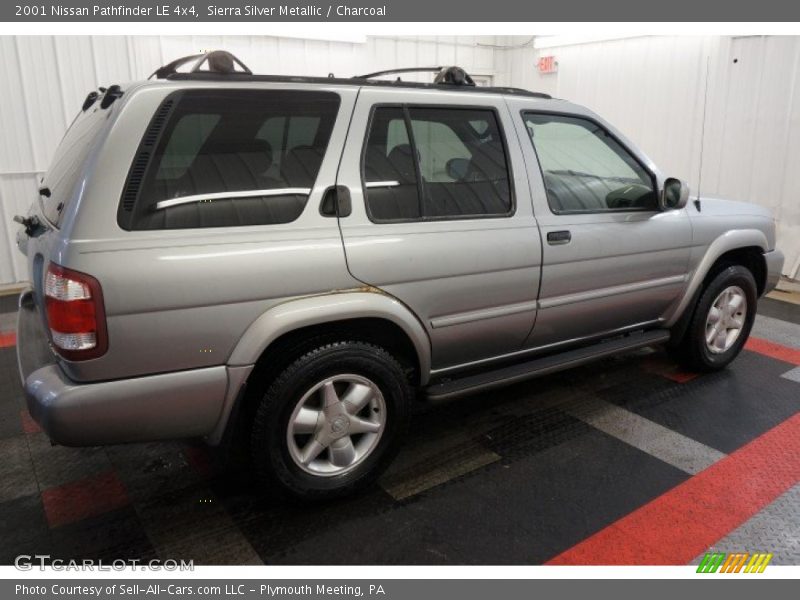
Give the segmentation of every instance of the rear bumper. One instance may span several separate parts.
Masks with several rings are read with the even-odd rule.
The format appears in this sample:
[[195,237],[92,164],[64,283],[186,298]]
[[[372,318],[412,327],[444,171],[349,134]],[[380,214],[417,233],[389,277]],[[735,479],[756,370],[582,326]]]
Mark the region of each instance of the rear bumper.
[[17,347],[19,369],[29,411],[34,419],[55,442],[70,446],[86,446],[203,436],[210,435],[218,425],[225,405],[228,382],[227,367],[221,366],[97,383],[77,383],[69,379],[56,362],[40,325],[41,321],[31,297],[24,292],[20,300]]
[[768,293],[776,287],[780,279],[784,261],[784,256],[782,252],[778,250],[773,250],[764,253],[764,256],[767,270],[764,294]]

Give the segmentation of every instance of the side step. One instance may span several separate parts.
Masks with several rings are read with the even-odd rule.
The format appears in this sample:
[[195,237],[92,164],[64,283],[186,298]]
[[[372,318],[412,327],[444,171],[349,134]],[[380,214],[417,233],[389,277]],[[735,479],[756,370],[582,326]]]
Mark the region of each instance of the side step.
[[643,347],[663,342],[669,339],[670,333],[666,330],[653,330],[611,339],[588,346],[552,355],[541,357],[493,370],[446,381],[428,387],[425,392],[428,399],[434,401],[443,400],[458,396],[465,395],[503,386],[578,366],[595,360]]

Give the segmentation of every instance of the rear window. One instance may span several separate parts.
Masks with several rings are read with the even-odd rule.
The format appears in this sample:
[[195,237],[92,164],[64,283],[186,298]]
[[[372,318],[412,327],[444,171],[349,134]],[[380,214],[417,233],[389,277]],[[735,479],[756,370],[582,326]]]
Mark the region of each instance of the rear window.
[[126,229],[173,229],[278,224],[293,221],[302,213],[321,166],[340,104],[338,95],[327,92],[234,90],[219,91],[192,90],[170,96],[155,115],[143,139],[131,169],[119,209],[119,223]]
[[50,197],[42,197],[44,215],[51,222],[60,226],[67,207],[74,197],[74,192],[86,161],[94,145],[94,140],[111,112],[101,109],[97,106],[79,114],[70,126],[56,150],[54,157],[41,185],[51,191]]

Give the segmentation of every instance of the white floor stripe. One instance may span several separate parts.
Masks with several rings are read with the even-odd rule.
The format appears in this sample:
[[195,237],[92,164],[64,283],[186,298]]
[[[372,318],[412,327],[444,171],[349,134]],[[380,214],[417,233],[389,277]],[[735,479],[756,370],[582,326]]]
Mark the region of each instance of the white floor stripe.
[[562,407],[567,413],[608,434],[681,470],[693,475],[705,469],[725,456],[725,454],[618,406],[598,399],[589,398],[569,402]]
[[800,325],[798,324],[762,315],[757,314],[755,319],[753,328],[751,332],[753,336],[765,339],[772,342],[796,349],[800,349]]

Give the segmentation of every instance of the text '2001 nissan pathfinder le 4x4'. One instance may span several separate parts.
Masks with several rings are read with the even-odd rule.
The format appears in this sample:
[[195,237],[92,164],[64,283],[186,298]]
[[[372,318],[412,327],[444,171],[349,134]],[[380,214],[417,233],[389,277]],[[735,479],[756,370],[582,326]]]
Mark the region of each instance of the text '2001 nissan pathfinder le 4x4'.
[[[234,431],[248,440],[252,462],[264,484],[303,498],[329,498],[364,487],[385,467],[400,443],[414,396],[440,399],[488,389],[639,347],[664,343],[694,369],[719,370],[738,356],[752,327],[758,297],[775,287],[784,260],[775,247],[775,226],[769,211],[750,204],[702,198],[689,202],[687,185],[665,175],[618,131],[587,109],[544,95],[508,88],[477,88],[461,68],[442,69],[432,85],[381,80],[368,75],[350,79],[255,76],[230,54],[218,52],[176,61],[158,70],[153,81],[113,87],[90,94],[60,146],[17,240],[29,263],[32,287],[20,296],[19,361],[30,412],[56,443],[94,445],[199,436],[216,445]],[[177,67],[197,61],[188,74]]]

